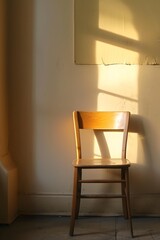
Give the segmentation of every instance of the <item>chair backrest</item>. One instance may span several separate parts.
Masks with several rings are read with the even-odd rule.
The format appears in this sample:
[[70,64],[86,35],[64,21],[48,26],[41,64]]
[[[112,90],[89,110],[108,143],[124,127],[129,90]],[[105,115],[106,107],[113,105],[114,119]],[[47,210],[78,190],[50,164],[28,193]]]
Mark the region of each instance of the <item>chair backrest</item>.
[[76,149],[77,159],[82,157],[80,133],[80,129],[86,129],[99,130],[108,131],[121,132],[123,133],[122,140],[122,158],[126,158],[127,136],[128,138],[128,129],[130,114],[131,113],[127,111],[111,112],[90,112],[78,111],[74,111],[73,114],[73,118],[75,135]]

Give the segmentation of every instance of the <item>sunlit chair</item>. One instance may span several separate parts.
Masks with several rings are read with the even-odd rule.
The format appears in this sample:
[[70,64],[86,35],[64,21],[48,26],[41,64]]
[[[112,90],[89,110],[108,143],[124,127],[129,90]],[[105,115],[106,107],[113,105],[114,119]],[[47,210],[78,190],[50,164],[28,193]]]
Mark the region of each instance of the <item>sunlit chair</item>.
[[[73,236],[74,234],[75,219],[78,218],[79,211],[80,207],[80,198],[121,198],[122,202],[124,217],[130,220],[129,221],[131,234],[133,238],[133,231],[132,224],[130,203],[129,182],[129,172],[130,162],[126,158],[126,149],[127,145],[128,129],[130,114],[129,112],[91,112],[75,111],[73,113],[73,117],[75,136],[76,153],[77,157],[73,162],[74,170],[73,196],[72,201],[72,210],[70,228],[70,235]],[[82,142],[81,135],[83,129],[93,130],[94,133],[98,131],[109,132],[121,132],[122,136],[122,149],[120,158],[88,158],[82,158],[82,148],[81,150]],[[90,184],[92,183],[103,183],[115,184],[119,183],[121,187],[120,193],[116,194],[114,193],[106,194],[86,194],[81,191],[81,184]],[[81,171],[85,169],[112,169],[111,172],[118,168],[120,171],[120,175],[119,179],[84,179]]]

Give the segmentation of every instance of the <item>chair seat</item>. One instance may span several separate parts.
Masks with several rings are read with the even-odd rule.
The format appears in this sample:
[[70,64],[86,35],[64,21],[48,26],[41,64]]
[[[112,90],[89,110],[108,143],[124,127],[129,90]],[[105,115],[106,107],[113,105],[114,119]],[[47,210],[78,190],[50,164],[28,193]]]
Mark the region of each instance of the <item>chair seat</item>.
[[94,158],[90,159],[82,159],[74,160],[73,162],[73,166],[77,168],[116,168],[129,167],[130,165],[130,164],[129,160],[122,158]]

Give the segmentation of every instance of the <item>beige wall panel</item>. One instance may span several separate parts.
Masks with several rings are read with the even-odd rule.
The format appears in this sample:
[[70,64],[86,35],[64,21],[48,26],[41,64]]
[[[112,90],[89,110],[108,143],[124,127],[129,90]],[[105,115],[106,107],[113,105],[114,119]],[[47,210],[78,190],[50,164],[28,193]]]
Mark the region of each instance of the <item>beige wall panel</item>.
[[160,1],[156,0],[103,0],[75,0],[75,62],[78,64],[151,64],[160,64],[160,27],[159,29],[160,16],[159,12],[160,6]]

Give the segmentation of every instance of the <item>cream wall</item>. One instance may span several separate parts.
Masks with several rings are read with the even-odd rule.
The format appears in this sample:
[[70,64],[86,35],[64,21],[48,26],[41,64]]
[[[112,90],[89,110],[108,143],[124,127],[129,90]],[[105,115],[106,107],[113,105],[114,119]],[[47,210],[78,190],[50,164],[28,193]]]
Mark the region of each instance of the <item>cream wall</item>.
[[[71,163],[75,155],[72,121],[72,111],[76,109],[93,110],[129,110],[133,114],[130,129],[128,151],[128,158],[132,161],[131,176],[132,209],[134,214],[160,214],[159,200],[160,196],[159,186],[160,176],[160,152],[158,144],[160,139],[160,132],[159,125],[160,113],[158,108],[160,97],[159,93],[160,81],[160,66],[115,65],[111,66],[97,65],[74,65],[74,11],[73,0],[10,0],[8,7],[9,13],[8,30],[9,42],[8,47],[8,63],[9,69],[8,73],[9,101],[10,113],[9,120],[9,145],[12,156],[18,167],[19,177],[19,211],[24,213],[61,214],[70,214],[73,173]],[[113,204],[109,201],[107,206],[100,204],[94,199],[91,204],[82,204],[82,212],[86,214],[121,214],[121,204],[117,202]],[[94,44],[95,51],[96,55],[96,44]]]

